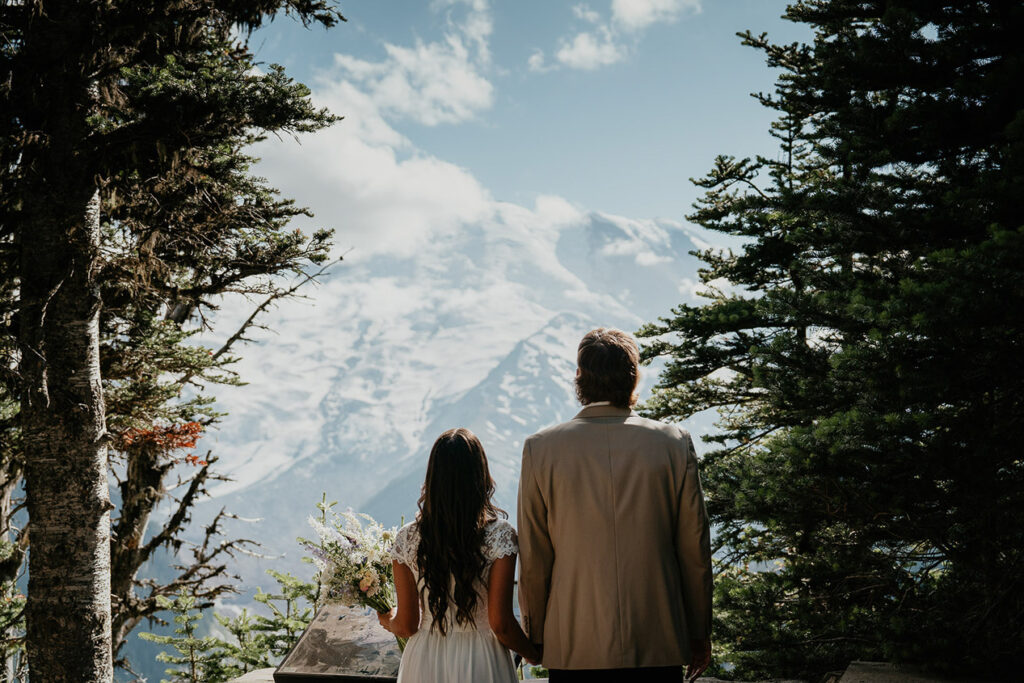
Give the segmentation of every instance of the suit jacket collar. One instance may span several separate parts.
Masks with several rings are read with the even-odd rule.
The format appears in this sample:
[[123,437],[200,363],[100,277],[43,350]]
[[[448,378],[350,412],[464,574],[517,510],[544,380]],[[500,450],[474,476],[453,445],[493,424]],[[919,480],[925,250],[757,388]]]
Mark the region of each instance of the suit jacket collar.
[[632,410],[618,407],[611,405],[589,405],[584,407],[573,419],[597,418],[610,417],[627,417],[636,415]]

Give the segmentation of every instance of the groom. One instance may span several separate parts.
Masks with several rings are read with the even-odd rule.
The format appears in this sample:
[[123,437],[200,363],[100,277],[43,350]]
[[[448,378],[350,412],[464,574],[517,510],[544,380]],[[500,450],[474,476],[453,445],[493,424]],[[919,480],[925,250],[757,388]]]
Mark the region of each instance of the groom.
[[697,677],[710,663],[712,569],[708,525],[692,439],[683,428],[639,417],[630,410],[636,399],[639,354],[635,341],[622,331],[600,328],[587,333],[579,344],[575,391],[584,408],[571,421],[543,430],[525,440],[518,502],[518,529],[521,560],[519,599],[525,630],[532,641],[543,646],[543,664],[549,668],[551,683],[574,681],[680,681],[684,663],[688,680]]

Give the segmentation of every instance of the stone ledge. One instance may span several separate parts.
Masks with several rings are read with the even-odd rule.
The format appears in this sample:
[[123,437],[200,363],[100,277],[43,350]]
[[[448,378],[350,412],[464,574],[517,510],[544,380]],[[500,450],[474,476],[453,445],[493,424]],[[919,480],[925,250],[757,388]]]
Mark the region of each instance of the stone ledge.
[[853,661],[848,667],[838,683],[985,683],[980,679],[967,678],[955,679],[950,679],[922,673],[912,668],[897,667],[891,663],[879,662]]
[[[838,683],[986,683],[978,679],[949,679],[932,676],[907,669],[898,669],[890,663],[854,661],[847,668]],[[230,683],[273,683],[273,667],[251,672],[234,680]],[[698,683],[735,683],[709,677],[698,678]],[[774,679],[770,681],[764,681],[759,683],[805,683],[801,681]],[[548,679],[534,679],[541,683]],[[360,679],[352,677],[353,682]]]
[[[273,683],[273,673],[276,669],[268,668],[250,672],[239,678],[233,680],[229,683]],[[736,683],[731,681],[725,681],[709,677],[702,677],[697,679],[697,683]],[[803,681],[795,681],[779,679],[770,681],[764,681],[759,683],[807,683]],[[544,683],[549,679],[528,679],[540,683]],[[352,677],[353,682],[360,679],[357,677]],[[311,676],[310,681],[315,680]],[[373,680],[369,678],[364,680]]]
[[229,683],[273,683],[273,676],[274,668],[268,668],[250,672],[239,678],[234,679]]

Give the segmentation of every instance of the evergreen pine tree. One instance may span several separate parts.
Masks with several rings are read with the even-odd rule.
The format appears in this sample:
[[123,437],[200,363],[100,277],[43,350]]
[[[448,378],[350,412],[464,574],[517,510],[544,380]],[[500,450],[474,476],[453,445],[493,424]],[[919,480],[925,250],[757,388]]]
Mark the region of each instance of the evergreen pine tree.
[[174,614],[173,620],[176,625],[173,635],[161,635],[143,632],[139,634],[141,638],[163,645],[172,646],[177,653],[161,652],[158,656],[158,660],[173,665],[164,671],[170,679],[163,679],[162,683],[203,683],[214,680],[206,676],[206,671],[212,664],[216,669],[219,665],[220,657],[215,651],[218,644],[217,639],[211,636],[199,637],[197,633],[197,623],[203,618],[203,614],[196,606],[196,598],[184,591],[173,599],[161,595],[160,606]]
[[184,667],[166,672],[177,677],[170,682],[201,680],[205,683],[222,683],[252,670],[277,666],[294,647],[312,620],[316,583],[304,581],[287,573],[267,570],[279,584],[279,592],[268,594],[259,589],[253,599],[266,607],[269,615],[250,613],[245,609],[233,619],[214,612],[214,619],[226,633],[227,638],[214,634],[199,638],[196,622],[202,617],[202,607],[191,594],[184,592],[173,600],[160,596],[160,606],[174,613],[174,620],[178,625],[173,636],[150,633],[139,633],[143,639],[174,647],[179,654],[162,652],[158,659]]
[[[11,493],[24,472],[32,544],[26,639],[36,678],[55,681],[110,680],[112,644],[156,606],[153,594],[140,601],[133,593],[136,572],[151,546],[131,546],[153,507],[138,479],[128,482],[136,516],[119,520],[129,546],[113,546],[115,574],[112,586],[107,449],[112,435],[107,432],[104,332],[143,329],[155,311],[180,325],[220,292],[237,289],[248,278],[288,270],[308,255],[322,253],[326,234],[319,233],[309,242],[278,230],[297,210],[247,173],[249,160],[240,150],[267,131],[313,131],[332,118],[308,104],[308,90],[290,81],[278,66],[257,73],[243,36],[283,11],[309,24],[332,25],[342,17],[328,0],[272,0],[241,3],[194,0],[178,3],[13,2],[0,7],[0,215],[4,349],[18,364],[18,372],[5,366],[2,391],[3,421],[1,512],[9,519]],[[176,534],[189,514],[186,506],[175,528],[160,536],[159,544],[180,544]],[[21,530],[14,541],[13,561],[22,558],[30,535]],[[280,292],[263,280],[264,309]],[[210,556],[198,556],[196,565],[222,571]],[[146,415],[122,422],[126,430],[138,430]],[[166,463],[135,469],[148,478]],[[198,376],[202,367],[181,374],[183,383]],[[112,620],[110,592],[119,595]],[[114,379],[136,381],[144,372]],[[15,415],[6,410],[8,404],[20,405]]]
[[317,589],[317,583],[304,581],[290,574],[268,569],[267,573],[278,582],[279,592],[268,594],[259,589],[253,598],[269,610],[270,616],[256,615],[253,625],[254,643],[267,654],[269,661],[278,662],[291,651],[312,619]]
[[218,647],[219,661],[212,663],[207,669],[209,680],[229,680],[250,671],[273,666],[266,651],[254,636],[255,621],[247,609],[244,609],[233,619],[214,612],[215,621],[227,632],[229,639],[218,638]]
[[669,362],[645,411],[660,418],[683,419],[701,410],[717,407],[722,417],[702,469],[718,546],[715,637],[732,676],[815,676],[856,659],[888,658],[986,675],[1011,676],[1024,655],[1024,467],[1018,443],[1024,418],[1024,361],[1020,347],[1024,318],[1024,92],[1016,85],[1024,80],[1024,3],[932,3],[909,0],[805,0],[791,4],[785,16],[814,30],[811,44],[772,45],[765,36],[742,35],[782,72],[774,94],[757,97],[780,114],[772,130],[781,145],[776,158],[720,159],[699,185],[708,190],[690,220],[710,229],[744,238],[742,253],[704,251],[707,304],[678,306],[666,319],[641,329],[647,358],[666,356]]
[[[24,656],[24,614],[25,596],[20,592],[16,581],[5,581],[0,584],[0,668],[0,682],[11,683],[27,680],[27,663]],[[0,557],[4,557],[13,551],[8,543],[0,541]]]

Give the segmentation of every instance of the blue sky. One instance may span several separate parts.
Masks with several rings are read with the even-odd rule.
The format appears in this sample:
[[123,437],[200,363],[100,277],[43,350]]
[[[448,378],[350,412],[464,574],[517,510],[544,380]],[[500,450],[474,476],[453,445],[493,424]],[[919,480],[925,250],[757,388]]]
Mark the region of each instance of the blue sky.
[[[464,172],[452,182],[472,182],[492,200],[530,206],[541,196],[560,197],[579,209],[640,218],[659,217],[681,220],[698,194],[687,178],[704,175],[716,154],[774,154],[775,146],[766,131],[773,115],[748,96],[751,91],[771,89],[774,78],[759,52],[741,45],[735,33],[749,28],[785,42],[805,36],[803,29],[779,18],[786,4],[777,0],[597,0],[587,3],[521,0],[349,0],[340,4],[349,21],[330,31],[310,29],[283,17],[253,36],[251,43],[260,61],[282,63],[294,77],[312,86],[318,100],[347,119],[336,125],[369,145],[389,147],[397,163],[427,159]],[[274,182],[312,207],[322,223],[346,225],[345,206],[303,184],[293,187],[289,180],[306,151],[289,151],[291,161],[269,160],[263,171]],[[303,142],[325,153],[331,148],[329,141]],[[342,153],[335,163],[361,165],[358,153],[346,160]],[[400,173],[380,183],[412,181]],[[373,227],[357,218],[355,222],[364,233]]]

